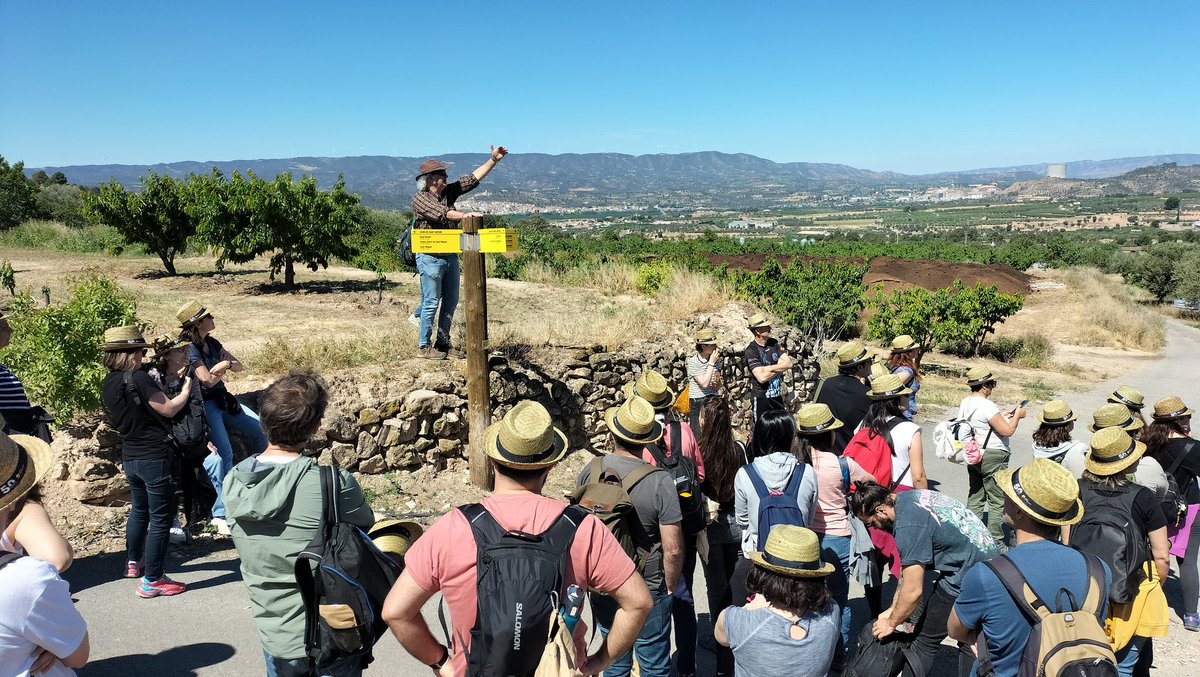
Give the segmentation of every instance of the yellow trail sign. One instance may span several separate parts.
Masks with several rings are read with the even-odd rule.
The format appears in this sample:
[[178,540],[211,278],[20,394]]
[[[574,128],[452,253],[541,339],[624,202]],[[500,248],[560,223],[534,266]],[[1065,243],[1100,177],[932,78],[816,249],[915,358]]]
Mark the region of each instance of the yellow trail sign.
[[516,229],[501,228],[479,229],[480,245],[480,251],[484,253],[505,253],[518,251],[518,235]]
[[439,254],[461,253],[461,230],[433,229],[412,229],[412,249],[414,253]]

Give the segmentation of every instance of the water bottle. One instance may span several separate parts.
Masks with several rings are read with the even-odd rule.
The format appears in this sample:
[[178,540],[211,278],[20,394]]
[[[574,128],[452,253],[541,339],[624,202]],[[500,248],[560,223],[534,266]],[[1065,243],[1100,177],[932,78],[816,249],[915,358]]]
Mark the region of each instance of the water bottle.
[[585,598],[583,589],[580,586],[572,584],[567,589],[565,602],[561,612],[565,626],[569,634],[573,634],[576,625],[580,617]]

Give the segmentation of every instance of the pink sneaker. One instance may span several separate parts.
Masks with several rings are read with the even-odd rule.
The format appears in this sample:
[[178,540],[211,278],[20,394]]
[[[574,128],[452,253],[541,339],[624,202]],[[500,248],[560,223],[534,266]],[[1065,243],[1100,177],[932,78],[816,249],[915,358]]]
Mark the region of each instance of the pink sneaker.
[[159,596],[171,596],[183,593],[186,589],[185,584],[173,581],[164,575],[152,582],[143,577],[137,591],[138,596],[145,598],[151,598]]
[[129,561],[127,564],[127,568],[124,574],[124,578],[139,578],[142,574],[142,562],[138,561]]

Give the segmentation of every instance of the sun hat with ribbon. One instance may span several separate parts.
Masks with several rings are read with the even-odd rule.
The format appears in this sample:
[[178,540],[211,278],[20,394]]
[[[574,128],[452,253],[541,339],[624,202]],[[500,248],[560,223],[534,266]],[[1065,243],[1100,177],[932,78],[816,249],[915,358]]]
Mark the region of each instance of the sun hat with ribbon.
[[53,456],[50,445],[36,437],[25,435],[14,435],[10,436],[0,432],[0,510],[7,509],[23,497],[51,471]]
[[634,382],[628,383],[623,387],[624,394],[627,399],[635,395],[647,401],[657,410],[663,410],[673,406],[678,396],[670,387],[666,379],[657,371],[648,369],[642,372]]
[[819,540],[815,532],[803,527],[785,524],[776,526],[770,531],[762,552],[749,552],[749,558],[755,565],[772,572],[786,576],[801,578],[814,578],[827,576],[833,572],[834,568],[832,564],[822,560]]
[[1110,476],[1124,471],[1138,461],[1146,451],[1146,445],[1133,439],[1127,432],[1118,427],[1111,427],[1098,430],[1092,436],[1089,451],[1085,459],[1085,468],[1095,475]]
[[884,359],[879,355],[875,355],[872,360],[870,378],[872,379],[891,373]]
[[919,349],[919,344],[915,341],[911,335],[904,334],[895,337],[891,343],[891,353],[895,354],[907,352]]
[[843,427],[843,422],[835,417],[829,407],[822,403],[809,403],[803,405],[795,417],[798,435],[813,435],[837,429]]
[[1072,474],[1061,465],[1049,459],[1035,459],[1029,463],[1013,470],[1002,470],[997,475],[997,483],[1006,495],[1017,507],[1037,521],[1045,524],[1061,526],[1075,524],[1082,518],[1083,505],[1079,497],[1078,482]]
[[443,172],[447,171],[449,167],[436,159],[431,159],[422,163],[419,168],[419,173],[416,178],[419,178],[434,172]]
[[968,370],[966,377],[968,386],[975,386],[982,385],[990,381],[996,380],[991,371],[984,367],[973,367]]
[[1161,400],[1155,404],[1154,411],[1152,416],[1155,421],[1168,421],[1191,416],[1195,413],[1193,409],[1187,407],[1179,396],[1171,396]]
[[765,327],[772,327],[770,322],[763,313],[756,313],[748,318],[747,325],[749,329],[753,329]]
[[205,317],[211,315],[207,308],[195,300],[191,300],[179,308],[176,313],[176,317],[182,328],[187,328],[197,323]]
[[606,425],[613,436],[632,444],[649,444],[657,441],[663,436],[663,425],[656,420],[654,407],[648,402],[635,394],[618,407],[608,408],[604,417]]
[[867,394],[870,399],[875,400],[886,400],[900,397],[900,396],[913,393],[911,389],[906,387],[897,375],[889,373],[874,377],[870,383],[870,389]]
[[564,433],[555,427],[551,418],[544,406],[536,402],[526,400],[517,403],[500,421],[489,426],[484,433],[485,453],[495,462],[501,465],[518,469],[538,469],[553,466],[565,456],[568,450],[567,439]]
[[1137,431],[1144,427],[1144,423],[1138,418],[1132,415],[1128,408],[1121,404],[1111,403],[1100,406],[1093,414],[1093,424],[1089,426],[1089,430],[1095,432],[1101,429],[1111,427],[1118,427],[1128,432]]
[[148,348],[152,346],[144,338],[142,332],[137,326],[131,325],[108,328],[104,333],[101,348],[103,352],[112,352]]
[[367,531],[368,535],[379,549],[385,553],[395,557],[403,557],[416,539],[423,533],[423,528],[416,522],[393,519],[385,519],[378,522]]
[[694,339],[694,343],[698,345],[713,345],[717,344],[717,339],[715,331],[712,328],[706,327],[698,330],[695,335]]
[[1122,404],[1133,410],[1140,410],[1145,406],[1144,396],[1140,391],[1128,386],[1119,386],[1107,399],[1108,402]]
[[860,341],[852,340],[842,345],[836,352],[836,356],[839,368],[846,368],[854,366],[871,359],[870,353]]
[[167,334],[163,334],[152,341],[153,351],[153,358],[157,360],[162,358],[171,351],[191,345],[187,340]]
[[1037,418],[1041,423],[1051,426],[1063,426],[1076,420],[1076,416],[1069,406],[1065,401],[1056,399],[1046,403]]

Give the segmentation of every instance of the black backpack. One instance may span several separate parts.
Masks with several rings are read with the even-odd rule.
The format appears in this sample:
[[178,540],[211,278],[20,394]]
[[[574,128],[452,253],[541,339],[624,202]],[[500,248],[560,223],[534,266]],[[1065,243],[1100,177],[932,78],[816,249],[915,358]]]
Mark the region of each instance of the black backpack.
[[1175,475],[1182,463],[1192,451],[1196,443],[1192,439],[1176,457],[1171,465],[1165,472],[1168,484],[1166,492],[1160,501],[1160,505],[1167,522],[1168,526],[1178,527],[1182,525],[1185,517],[1188,505],[1186,495],[1190,487],[1191,482],[1181,487]]
[[414,229],[417,217],[413,216],[408,226],[402,230],[396,244],[396,254],[399,261],[407,268],[415,268],[416,260],[412,242]]
[[694,460],[672,451],[671,446],[682,447],[680,439],[682,426],[678,420],[669,422],[672,443],[664,450],[654,443],[647,445],[646,449],[654,460],[657,467],[671,474],[678,496],[682,518],[681,527],[684,537],[694,536],[706,528],[706,519],[703,498]]
[[472,677],[532,677],[542,658],[550,628],[550,621],[565,599],[565,566],[576,531],[589,512],[578,505],[568,506],[548,529],[537,535],[516,531],[505,532],[485,508],[479,503],[459,507],[471,527],[477,548],[477,619],[470,632],[470,648],[467,652],[467,674]]
[[377,548],[368,536],[356,526],[341,522],[336,508],[340,490],[338,473],[331,466],[319,466],[323,509],[318,533],[296,558],[295,575],[305,608],[305,649],[311,666],[319,674],[338,674],[338,670],[365,668],[373,659],[373,645],[389,630],[381,615],[384,599],[401,573],[399,565]]
[[208,440],[203,401],[199,394],[199,383],[194,383],[187,405],[171,420],[166,420],[146,402],[143,401],[132,382],[132,372],[127,371],[122,374],[122,384],[124,392],[138,407],[144,407],[151,417],[166,433],[168,446],[175,451],[185,460],[193,463],[202,460],[209,452],[207,446]]
[[1150,559],[1147,536],[1133,520],[1133,505],[1138,492],[1143,488],[1134,484],[1119,492],[1097,491],[1091,483],[1080,481],[1080,492],[1085,508],[1081,521],[1071,528],[1070,543],[1073,548],[1100,558],[1109,566],[1112,576],[1108,595],[1111,602],[1120,604],[1132,602],[1145,575],[1144,566]]

